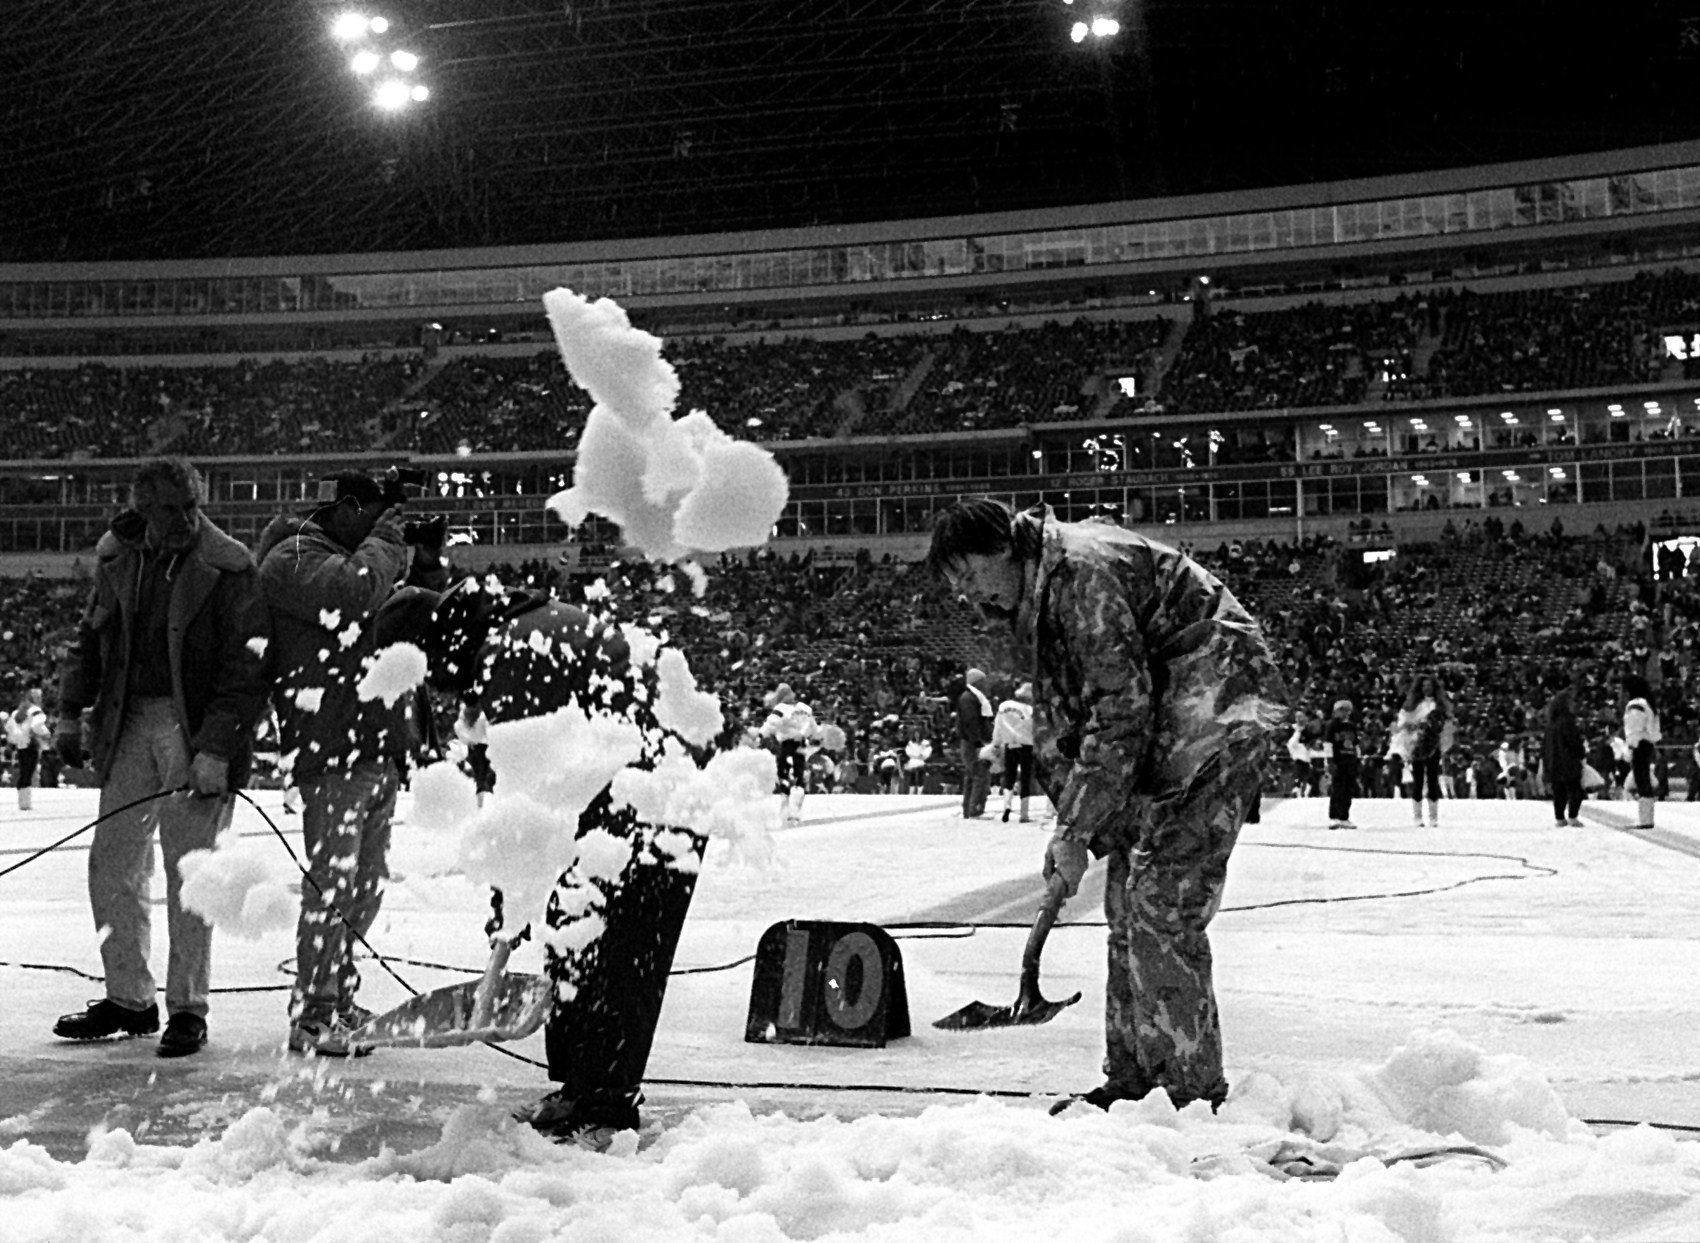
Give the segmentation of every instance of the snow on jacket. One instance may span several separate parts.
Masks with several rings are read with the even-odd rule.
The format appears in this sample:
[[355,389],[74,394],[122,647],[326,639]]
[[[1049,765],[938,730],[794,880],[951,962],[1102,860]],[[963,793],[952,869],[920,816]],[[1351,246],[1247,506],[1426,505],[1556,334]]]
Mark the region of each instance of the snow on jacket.
[[[252,554],[202,514],[194,545],[171,570],[167,623],[167,651],[176,716],[192,751],[228,761],[228,784],[233,790],[244,786],[251,766],[255,726],[265,707],[265,688],[259,640],[264,635],[264,613]],[[94,583],[61,677],[60,715],[69,719],[91,706],[91,757],[98,781],[105,783],[125,714],[130,675],[138,582],[144,555],[142,538],[127,539],[110,530],[97,542]]]
[[1113,847],[1138,848],[1158,800],[1182,798],[1197,781],[1208,780],[1224,752],[1262,744],[1288,723],[1287,692],[1260,628],[1219,579],[1184,554],[1125,529],[1098,522],[1062,523],[1047,510],[1042,520],[1041,549],[1029,596],[1019,606],[1013,633],[1018,658],[1035,683],[1035,746],[1065,835],[1103,852]]
[[807,741],[816,735],[817,729],[812,710],[807,703],[778,703],[770,712],[761,729],[761,736],[780,742]]
[[994,718],[991,743],[1001,748],[1031,746],[1034,739],[1033,710],[1030,704],[1014,699],[1000,702]]
[[279,518],[269,526],[260,541],[260,581],[269,616],[268,662],[272,702],[279,719],[282,763],[297,785],[328,769],[347,769],[362,761],[386,757],[403,762],[410,748],[409,696],[387,706],[381,698],[361,701],[356,693],[368,660],[376,654],[376,613],[405,576],[411,556],[394,511],[385,514],[358,547],[350,552],[311,519]]
[[1657,714],[1645,698],[1636,698],[1626,702],[1624,710],[1624,741],[1631,752],[1642,741],[1658,744],[1662,737]]

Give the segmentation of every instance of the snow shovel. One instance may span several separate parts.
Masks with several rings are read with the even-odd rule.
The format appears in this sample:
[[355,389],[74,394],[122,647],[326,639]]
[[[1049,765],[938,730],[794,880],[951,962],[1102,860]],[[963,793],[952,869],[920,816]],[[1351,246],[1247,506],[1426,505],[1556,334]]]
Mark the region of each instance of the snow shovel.
[[980,1001],[974,1001],[934,1022],[932,1026],[947,1030],[965,1030],[1024,1025],[1036,1025],[1048,1022],[1064,1009],[1078,1002],[1083,994],[1077,991],[1062,1000],[1047,1000],[1039,991],[1038,979],[1040,959],[1045,942],[1067,897],[1062,887],[1053,883],[1048,888],[1042,904],[1036,916],[1023,952],[1021,981],[1017,1001],[1008,1005],[996,1006]]
[[553,1000],[553,984],[544,976],[529,974],[507,974],[505,968],[512,946],[505,937],[492,937],[490,960],[481,979],[425,992],[371,1019],[350,1036],[350,1044],[436,1048],[486,1042],[504,1042],[522,1039],[536,1031],[547,1019]]

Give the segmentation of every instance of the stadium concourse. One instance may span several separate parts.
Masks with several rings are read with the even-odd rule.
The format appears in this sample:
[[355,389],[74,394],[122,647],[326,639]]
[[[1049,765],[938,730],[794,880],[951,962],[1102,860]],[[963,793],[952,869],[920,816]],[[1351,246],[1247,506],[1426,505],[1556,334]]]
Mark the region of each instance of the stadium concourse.
[[[1049,995],[1085,994],[1048,1026],[956,1033],[929,1023],[970,1000],[1012,997],[1046,826],[961,821],[949,796],[817,796],[765,861],[710,853],[686,927],[650,1065],[644,1133],[606,1156],[549,1147],[507,1115],[545,1090],[540,1034],[508,1048],[384,1049],[352,1062],[302,1061],[283,1052],[290,933],[217,937],[210,1045],[194,1060],[159,1062],[149,1040],[82,1046],[53,1039],[51,1020],[98,989],[99,960],[83,894],[86,836],[0,879],[6,1018],[0,1029],[0,1176],[10,1207],[0,1234],[9,1239],[305,1239],[340,1212],[346,1237],[537,1239],[583,1237],[762,1238],[1040,1237],[1066,1212],[1085,1238],[1169,1238],[1323,1238],[1350,1225],[1376,1239],[1689,1238],[1700,1230],[1691,1144],[1672,1143],[1700,1128],[1699,994],[1700,808],[1664,806],[1656,833],[1627,831],[1629,803],[1589,802],[1583,828],[1556,829],[1541,802],[1445,801],[1438,830],[1415,829],[1399,800],[1359,800],[1357,834],[1329,833],[1320,799],[1275,799],[1242,837],[1213,934],[1233,1093],[1219,1116],[1152,1103],[1045,1117],[1044,1105],[1097,1081],[1102,997],[1101,869],[1095,867],[1048,943],[1042,980]],[[899,939],[913,1032],[878,1049],[746,1043],[754,948],[770,923],[802,918],[875,922]],[[370,942],[407,985],[423,990],[472,978],[483,964],[485,893],[442,864],[441,841],[404,818],[388,898]],[[8,822],[2,858],[9,867],[93,817],[92,791],[45,791],[34,820]],[[261,810],[300,845],[273,792],[238,807],[237,830],[283,852]],[[404,987],[367,959],[362,999],[379,1008],[404,1000]],[[1343,1174],[1296,1197],[1275,1166]],[[536,970],[536,944],[521,948],[510,969]],[[892,1156],[890,1167],[855,1154],[871,1141]]]

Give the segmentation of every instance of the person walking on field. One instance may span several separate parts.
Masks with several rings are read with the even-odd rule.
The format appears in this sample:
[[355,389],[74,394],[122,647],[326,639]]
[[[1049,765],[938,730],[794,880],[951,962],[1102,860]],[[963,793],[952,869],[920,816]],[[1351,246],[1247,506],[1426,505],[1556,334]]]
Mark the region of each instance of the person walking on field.
[[1351,720],[1354,706],[1350,699],[1340,699],[1333,704],[1331,716],[1324,730],[1324,736],[1331,748],[1330,829],[1356,829],[1356,825],[1350,821],[1351,804],[1356,793],[1359,761],[1358,726]]
[[16,754],[16,772],[17,804],[20,811],[30,811],[33,806],[33,784],[43,744],[51,740],[51,736],[42,702],[41,688],[31,688],[24,694],[17,707],[5,717],[5,733]]
[[966,820],[983,816],[989,792],[990,766],[980,753],[992,740],[993,709],[984,691],[985,673],[977,668],[969,668],[965,675],[965,686],[958,699],[957,720],[960,749],[963,793],[962,815]]
[[1001,750],[1003,757],[1002,788],[1002,821],[1006,824],[1010,820],[1012,799],[1019,787],[1019,820],[1028,824],[1033,764],[1033,731],[1032,684],[1025,682],[1016,689],[1011,698],[1000,703],[993,721],[992,746]]
[[1655,828],[1656,787],[1653,772],[1658,742],[1662,737],[1658,715],[1650,703],[1651,689],[1645,678],[1634,672],[1623,675],[1622,686],[1625,702],[1623,720],[1623,738],[1629,749],[1632,775],[1638,805],[1639,821],[1634,827],[1638,829]]
[[1543,754],[1543,768],[1551,791],[1556,827],[1580,827],[1584,824],[1579,815],[1583,794],[1583,771],[1586,743],[1575,712],[1574,695],[1576,678],[1561,680],[1546,708]]
[[1427,827],[1438,827],[1439,802],[1441,795],[1439,776],[1442,757],[1450,749],[1454,731],[1451,705],[1445,690],[1436,676],[1425,673],[1414,678],[1394,728],[1402,740],[1398,745],[1408,754],[1410,762],[1410,786],[1413,820],[1416,827],[1424,827],[1423,798],[1427,798]]
[[1057,1104],[1056,1113],[1076,1098],[1105,1109],[1162,1088],[1177,1107],[1200,1099],[1219,1106],[1228,1093],[1208,927],[1222,900],[1228,858],[1260,783],[1275,733],[1288,723],[1287,693],[1259,626],[1218,579],[1184,553],[1105,522],[1059,522],[1047,508],[1017,514],[994,500],[971,500],[944,509],[936,519],[927,564],[977,607],[1010,667],[1034,682],[1035,753],[1060,826],[1047,847],[1044,872],[1077,893],[1091,854],[1106,858],[1105,908],[1109,930],[1103,1085]]

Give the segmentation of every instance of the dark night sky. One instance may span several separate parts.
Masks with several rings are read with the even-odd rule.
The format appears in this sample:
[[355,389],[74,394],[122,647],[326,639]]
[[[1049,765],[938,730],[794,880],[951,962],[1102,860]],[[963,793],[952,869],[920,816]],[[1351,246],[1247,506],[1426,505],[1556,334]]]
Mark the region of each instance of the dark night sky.
[[[361,99],[328,37],[326,0],[247,5],[210,0],[12,0],[0,124],[10,156],[0,189],[0,260],[168,258],[564,241],[987,211],[1366,176],[1700,137],[1692,80],[1700,66],[1700,0],[1581,7],[1526,0],[1441,4],[1402,0],[966,0],[401,0],[386,4],[402,37],[423,52],[435,98],[416,116],[379,119]],[[1121,14],[1126,30],[1108,55],[1070,44],[1065,31],[1076,13],[1096,7]]]

